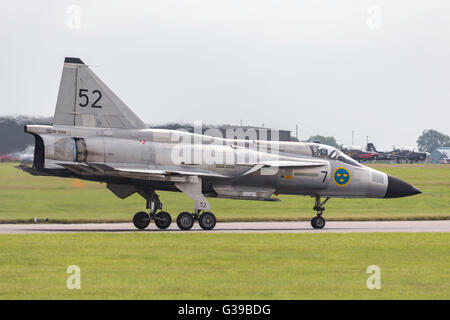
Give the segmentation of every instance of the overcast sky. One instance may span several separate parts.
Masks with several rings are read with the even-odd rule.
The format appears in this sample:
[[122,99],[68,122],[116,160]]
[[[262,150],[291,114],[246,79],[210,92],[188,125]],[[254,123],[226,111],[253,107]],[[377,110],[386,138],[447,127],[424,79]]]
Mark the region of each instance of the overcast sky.
[[262,125],[295,131],[295,124],[299,125],[299,139],[305,139],[316,133],[335,136],[339,144],[350,144],[355,129],[355,144],[365,144],[367,135],[380,149],[395,146],[413,146],[423,129],[433,128],[450,135],[450,4],[448,0],[331,1],[271,0],[230,0],[64,1],[15,1],[2,2],[0,13],[0,90],[1,96],[0,115],[53,115],[64,56],[80,57],[145,121],[152,124],[179,121],[190,123],[201,121],[210,124],[229,124]]

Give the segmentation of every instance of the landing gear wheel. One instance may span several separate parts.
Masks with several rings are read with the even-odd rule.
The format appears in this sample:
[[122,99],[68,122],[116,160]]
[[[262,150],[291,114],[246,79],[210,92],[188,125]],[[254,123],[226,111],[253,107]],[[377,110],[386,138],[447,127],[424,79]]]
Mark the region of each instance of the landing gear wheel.
[[311,224],[314,229],[322,229],[324,227],[326,222],[325,219],[320,216],[316,216],[311,220]]
[[150,219],[149,215],[145,212],[139,212],[135,214],[133,218],[133,223],[136,228],[142,230],[146,228],[149,224],[150,223]]
[[191,213],[185,212],[183,212],[179,214],[177,218],[177,223],[178,227],[182,230],[189,230],[193,227],[194,223],[194,218]]
[[210,212],[204,212],[199,218],[199,224],[202,229],[207,230],[211,230],[215,227],[216,223],[216,218],[214,214]]
[[161,211],[155,215],[155,225],[160,229],[166,229],[170,226],[171,222],[171,217],[169,213],[164,211]]
[[314,229],[322,229],[325,225],[325,220],[322,216],[322,215],[325,210],[324,204],[331,198],[327,197],[322,203],[321,200],[321,196],[316,194],[315,199],[315,205],[312,209],[317,212],[317,216],[315,217],[311,220],[311,224]]

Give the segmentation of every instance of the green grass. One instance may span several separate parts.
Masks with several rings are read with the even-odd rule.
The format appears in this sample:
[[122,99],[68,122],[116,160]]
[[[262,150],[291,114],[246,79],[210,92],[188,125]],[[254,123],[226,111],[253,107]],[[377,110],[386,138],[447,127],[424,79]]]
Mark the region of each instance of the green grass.
[[[130,221],[134,213],[145,208],[145,202],[140,196],[134,195],[124,200],[118,198],[106,189],[106,184],[84,182],[84,188],[73,188],[73,179],[33,176],[15,169],[12,164],[4,164],[0,165],[0,222],[30,220],[35,217],[42,218],[48,217],[52,221]],[[435,219],[450,219],[450,165],[372,165],[377,169],[398,177],[419,187],[422,191],[430,193],[399,199],[332,199],[327,203],[325,215],[328,220],[346,220]],[[236,221],[251,220],[309,220],[313,215],[313,198],[297,196],[280,196],[281,202],[268,202],[216,199],[210,199],[212,210],[220,221],[232,220]],[[182,193],[160,192],[165,210],[171,213],[173,218],[181,211],[191,210],[193,206],[192,200]]]
[[[450,233],[304,234],[155,234],[138,232],[122,234],[85,233],[81,234],[40,234],[0,235],[0,299],[226,299],[450,299]],[[66,270],[69,265],[78,265],[81,269],[81,290],[67,290],[66,285]],[[368,265],[378,265],[381,269],[381,290],[368,290],[366,286]]]

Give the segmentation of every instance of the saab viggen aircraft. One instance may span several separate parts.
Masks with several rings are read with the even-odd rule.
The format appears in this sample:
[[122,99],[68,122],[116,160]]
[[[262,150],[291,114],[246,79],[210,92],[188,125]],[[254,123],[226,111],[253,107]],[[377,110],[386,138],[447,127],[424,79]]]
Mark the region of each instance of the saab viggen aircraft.
[[216,217],[212,212],[207,197],[255,200],[278,201],[274,194],[304,195],[316,198],[313,210],[318,213],[311,221],[312,227],[318,229],[325,227],[324,204],[331,198],[395,198],[419,194],[420,190],[399,179],[360,164],[333,147],[317,143],[230,139],[176,130],[151,129],[130,109],[78,58],[65,58],[64,67],[52,126],[38,125],[27,125],[24,130],[35,137],[34,161],[32,167],[21,165],[21,169],[31,174],[74,178],[107,183],[107,188],[121,199],[137,193],[145,199],[148,212],[142,211],[134,215],[133,222],[136,228],[145,229],[153,219],[158,228],[165,229],[170,226],[172,219],[169,213],[162,210],[162,204],[156,192],[162,190],[183,192],[194,200],[194,211],[182,211],[176,218],[178,227],[183,230],[190,230],[197,219],[202,229],[211,230],[216,226]]

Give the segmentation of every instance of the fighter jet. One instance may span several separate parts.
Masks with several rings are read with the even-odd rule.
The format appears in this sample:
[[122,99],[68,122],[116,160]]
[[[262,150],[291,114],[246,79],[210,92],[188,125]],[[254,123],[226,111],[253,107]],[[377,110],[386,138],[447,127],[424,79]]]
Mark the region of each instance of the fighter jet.
[[[212,197],[248,200],[277,201],[276,194],[311,196],[316,200],[313,209],[317,215],[311,219],[312,228],[321,229],[326,225],[323,216],[325,203],[331,198],[394,198],[414,195],[422,192],[404,181],[360,164],[333,147],[318,143],[267,141],[252,139],[229,139],[212,135],[200,134],[177,130],[151,129],[107,87],[81,59],[67,57],[65,61],[55,111],[53,125],[27,125],[24,130],[35,137],[35,148],[32,166],[19,166],[23,170],[33,175],[75,178],[106,183],[107,188],[123,200],[136,192],[146,200],[146,210],[134,214],[133,223],[137,229],[145,229],[153,219],[158,228],[167,229],[172,221],[171,215],[164,210],[157,192],[162,190],[182,192],[194,200],[193,210],[179,213],[176,220],[178,227],[183,230],[191,230],[196,220],[204,231],[215,228],[216,220],[207,198]],[[157,115],[157,107],[153,107],[154,114]]]

